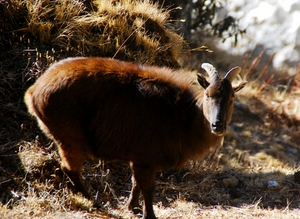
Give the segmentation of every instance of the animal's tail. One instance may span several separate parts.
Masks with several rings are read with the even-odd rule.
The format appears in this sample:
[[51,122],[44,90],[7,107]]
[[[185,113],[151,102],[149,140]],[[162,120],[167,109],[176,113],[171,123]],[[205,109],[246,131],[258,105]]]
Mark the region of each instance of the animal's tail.
[[24,101],[27,106],[28,110],[28,111],[31,115],[36,117],[41,118],[42,116],[39,110],[38,109],[37,104],[36,106],[34,95],[33,96],[34,91],[33,87],[30,87],[25,93],[24,97]]

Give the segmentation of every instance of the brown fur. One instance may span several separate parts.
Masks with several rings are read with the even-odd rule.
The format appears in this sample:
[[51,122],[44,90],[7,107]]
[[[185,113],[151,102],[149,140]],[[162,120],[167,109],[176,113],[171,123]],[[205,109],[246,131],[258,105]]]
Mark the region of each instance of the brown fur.
[[[154,190],[155,174],[159,169],[173,167],[180,168],[187,160],[201,156],[220,141],[223,137],[211,133],[210,123],[204,115],[202,104],[203,100],[203,90],[200,85],[205,86],[210,85],[202,76],[198,79],[199,83],[190,75],[184,74],[164,68],[145,66],[103,58],[70,58],[59,62],[50,67],[25,94],[25,101],[31,114],[36,117],[42,130],[57,143],[62,161],[62,170],[69,176],[76,186],[84,195],[89,196],[80,179],[80,173],[84,160],[88,157],[95,157],[100,159],[121,161],[130,163],[133,175],[133,186],[131,195],[129,199],[129,208],[134,210],[139,206],[138,199],[141,190],[145,199],[144,212],[144,218],[155,218],[152,206],[152,198]],[[233,95],[233,90],[230,85],[231,90],[223,92]],[[228,111],[225,107],[223,115]],[[233,103],[228,106],[233,108]]]

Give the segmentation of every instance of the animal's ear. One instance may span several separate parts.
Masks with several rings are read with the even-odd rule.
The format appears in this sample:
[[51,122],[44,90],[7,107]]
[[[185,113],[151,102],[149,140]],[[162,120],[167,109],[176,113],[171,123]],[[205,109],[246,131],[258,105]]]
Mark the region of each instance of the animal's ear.
[[198,73],[197,75],[197,79],[200,85],[205,89],[210,85],[210,84],[202,74]]
[[243,88],[244,88],[247,83],[247,81],[243,81],[245,82],[242,82],[238,85],[233,86],[233,88],[234,92],[238,92],[239,91]]
[[237,66],[238,67],[235,67],[228,71],[224,77],[225,80],[225,78],[228,79],[231,83],[235,78],[236,76],[240,73],[242,69],[241,68]]

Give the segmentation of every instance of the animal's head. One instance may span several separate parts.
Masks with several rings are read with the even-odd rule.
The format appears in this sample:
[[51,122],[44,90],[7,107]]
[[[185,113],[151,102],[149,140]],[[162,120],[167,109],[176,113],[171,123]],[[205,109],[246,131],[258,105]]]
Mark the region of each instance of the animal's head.
[[232,81],[242,69],[239,67],[235,67],[228,71],[223,79],[220,78],[216,70],[212,65],[207,63],[203,63],[201,67],[206,70],[210,78],[210,83],[200,74],[198,74],[198,81],[205,90],[203,100],[203,113],[205,117],[210,124],[211,132],[215,134],[220,136],[224,134],[227,126],[231,119],[233,111],[234,105],[234,100],[235,92],[239,91],[245,86],[247,82],[242,82],[238,85],[232,87]]

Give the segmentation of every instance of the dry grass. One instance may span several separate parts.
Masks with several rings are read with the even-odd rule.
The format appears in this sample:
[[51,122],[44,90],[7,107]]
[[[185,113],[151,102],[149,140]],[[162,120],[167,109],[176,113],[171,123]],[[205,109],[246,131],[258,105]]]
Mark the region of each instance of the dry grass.
[[[52,1],[46,0],[32,1],[26,0],[29,20],[28,31],[39,39],[41,43],[57,45],[60,49],[64,48],[64,51],[59,51],[59,56],[64,52],[68,56],[71,54],[78,56],[87,56],[98,55],[116,58],[131,61],[138,61],[143,63],[176,67],[179,67],[180,52],[183,42],[182,38],[173,32],[170,28],[166,28],[169,14],[157,6],[152,4],[148,1],[134,1],[130,0],[114,1],[93,1],[93,10],[88,10],[87,5],[84,5],[83,1],[76,0]],[[167,58],[163,61],[161,59],[162,56]]]
[[[34,121],[27,114],[22,99],[24,90],[54,61],[70,55],[92,55],[111,56],[159,65],[178,65],[182,53],[179,47],[184,43],[168,26],[168,13],[157,6],[151,6],[149,2],[142,3],[130,1],[96,1],[93,7],[89,8],[81,1],[16,1],[0,1],[0,13],[4,15],[0,21],[0,43],[3,48],[0,54],[0,214],[4,218],[136,218],[124,207],[128,197],[131,185],[129,169],[126,164],[108,163],[90,160],[85,163],[83,176],[95,199],[103,204],[100,209],[93,208],[91,201],[70,192],[67,188],[68,180],[59,172],[59,158],[55,146],[41,134]],[[294,172],[299,171],[300,155],[299,73],[289,77],[283,71],[280,76],[269,72],[268,63],[261,63],[260,55],[254,59],[245,58],[242,76],[250,82],[237,96],[237,102],[232,122],[222,148],[215,154],[206,159],[189,162],[184,169],[163,171],[157,175],[157,185],[154,200],[154,209],[158,218],[300,218],[300,184],[294,180]],[[263,69],[257,69],[258,63],[263,64]],[[126,16],[128,23],[120,22]],[[25,16],[29,21],[24,23]],[[120,28],[127,30],[120,32]]]

